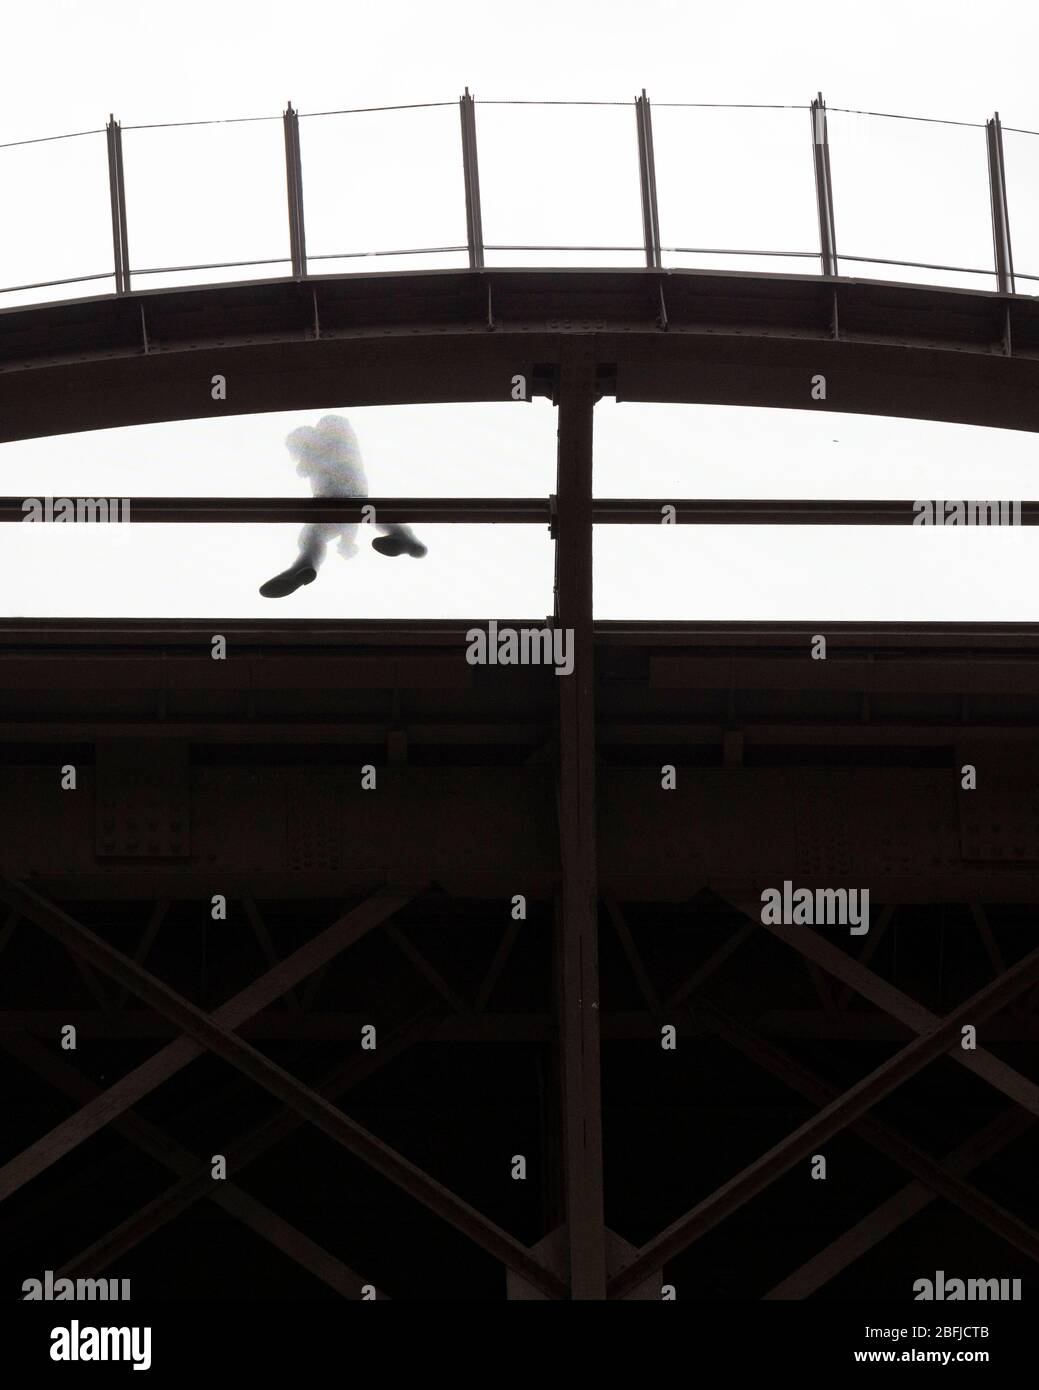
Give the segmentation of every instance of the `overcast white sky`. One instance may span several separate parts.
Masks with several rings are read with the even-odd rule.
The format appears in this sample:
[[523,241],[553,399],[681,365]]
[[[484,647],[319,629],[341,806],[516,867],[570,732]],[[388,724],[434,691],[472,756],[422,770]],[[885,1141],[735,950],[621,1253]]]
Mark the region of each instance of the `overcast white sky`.
[[[830,106],[982,122],[998,108],[1005,125],[1039,131],[1036,7],[1022,3],[829,3],[821,12],[787,4],[551,3],[216,4],[42,3],[5,13],[5,76],[0,88],[0,143],[102,128],[110,110],[123,122],[131,261],[138,269],[270,257],[252,270],[140,276],[137,286],[282,274],[287,248],[281,120],[137,131],[132,125],[280,114],[288,99],[303,113],[418,102],[453,103],[417,111],[310,117],[300,123],[310,256],[457,245],[465,241],[456,99],[466,85],[480,99],[628,101],[645,86],[653,102],[662,238],[666,247],[816,251],[809,117],[805,111],[690,111],[666,102],[805,103],[821,88]],[[551,544],[539,527],[422,528],[426,560],[330,557],[317,582],[284,601],[263,600],[256,587],[294,556],[296,527],[6,527],[0,538],[0,613],[39,616],[539,616],[551,611]],[[1039,619],[1039,530],[604,527],[596,537],[596,612],[604,618]],[[606,401],[597,410],[596,490],[600,495],[1037,498],[1036,440],[1022,433],[796,411],[619,405]],[[477,108],[484,228],[488,243],[637,246],[641,233],[632,107],[486,106]],[[838,247],[848,255],[927,260],[983,269],[992,263],[983,130],[832,113],[830,118]],[[283,447],[286,433],[316,412],[176,424],[0,445],[0,492],[7,495],[305,494]],[[544,495],[553,489],[555,413],[544,401],[529,405],[447,405],[351,410],[375,495]],[[103,134],[0,149],[0,287],[107,271],[112,256]],[[1039,135],[1005,135],[1016,269],[1039,277]],[[489,264],[640,264],[638,252],[543,254],[489,252]],[[670,252],[666,263],[800,272],[817,262]],[[314,261],[315,272],[465,264],[460,255]],[[984,278],[843,263],[843,273],[990,286]],[[0,295],[1,305],[109,290],[100,283]]]

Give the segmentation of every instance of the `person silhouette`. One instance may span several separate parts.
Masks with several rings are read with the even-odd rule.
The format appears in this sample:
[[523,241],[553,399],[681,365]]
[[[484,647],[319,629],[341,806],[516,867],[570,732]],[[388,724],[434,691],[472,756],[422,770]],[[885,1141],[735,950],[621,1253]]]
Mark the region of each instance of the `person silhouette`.
[[[346,418],[338,415],[325,415],[315,425],[297,428],[287,436],[286,445],[296,464],[297,473],[309,479],[314,497],[333,498],[368,497],[368,486],[356,434]],[[284,597],[313,581],[325,557],[329,543],[338,536],[338,553],[346,559],[356,555],[358,522],[339,523],[308,523],[302,528],[299,538],[299,554],[294,564],[262,585],[259,591],[266,598]],[[418,540],[409,526],[393,523],[376,523],[376,529],[383,534],[372,540],[373,549],[390,558],[405,554],[413,558],[426,556],[427,547]]]

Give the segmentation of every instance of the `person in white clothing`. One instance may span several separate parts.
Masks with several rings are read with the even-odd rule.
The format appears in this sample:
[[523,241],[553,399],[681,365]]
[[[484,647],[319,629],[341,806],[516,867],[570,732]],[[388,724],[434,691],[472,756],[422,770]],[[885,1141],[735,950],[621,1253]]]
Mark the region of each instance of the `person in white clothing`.
[[[368,497],[368,485],[355,432],[344,416],[326,415],[314,426],[303,426],[293,431],[285,440],[290,453],[295,458],[297,474],[309,478],[313,496],[327,498]],[[358,521],[341,523],[309,523],[302,528],[299,538],[299,554],[293,565],[261,586],[259,591],[265,598],[285,597],[314,580],[326,554],[329,542],[338,537],[338,553],[346,559],[357,554]],[[409,526],[392,523],[377,523],[375,529],[382,533],[372,541],[373,548],[383,555],[395,557],[405,554],[413,558],[426,556],[427,547],[418,540]]]

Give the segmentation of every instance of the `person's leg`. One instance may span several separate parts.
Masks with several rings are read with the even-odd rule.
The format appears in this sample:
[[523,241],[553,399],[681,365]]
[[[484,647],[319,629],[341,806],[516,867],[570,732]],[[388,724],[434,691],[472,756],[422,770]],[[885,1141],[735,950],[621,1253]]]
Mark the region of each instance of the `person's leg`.
[[341,529],[334,524],[307,524],[301,530],[299,540],[299,556],[293,565],[261,586],[260,592],[263,597],[276,598],[288,596],[302,586],[313,582],[326,553],[328,541]]
[[374,539],[371,546],[378,552],[386,556],[395,557],[405,553],[414,558],[421,558],[427,554],[427,547],[413,533],[411,526],[393,523],[377,524],[377,529],[384,533],[381,537]]
[[339,536],[337,551],[340,556],[347,559],[353,558],[358,552],[356,537],[359,523],[345,523],[338,528]]

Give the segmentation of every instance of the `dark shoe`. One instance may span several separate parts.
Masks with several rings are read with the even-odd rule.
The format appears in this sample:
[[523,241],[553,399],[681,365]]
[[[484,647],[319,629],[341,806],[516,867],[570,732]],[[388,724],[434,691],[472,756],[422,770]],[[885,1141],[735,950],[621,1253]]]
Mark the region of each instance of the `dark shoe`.
[[292,567],[273,578],[260,587],[259,593],[266,598],[280,598],[290,595],[302,586],[309,584],[316,578],[316,570],[310,565]]
[[381,554],[391,557],[396,557],[405,553],[414,558],[424,557],[427,553],[427,547],[421,542],[391,535],[377,538],[372,541],[372,547]]

